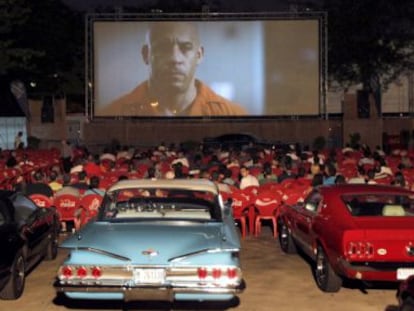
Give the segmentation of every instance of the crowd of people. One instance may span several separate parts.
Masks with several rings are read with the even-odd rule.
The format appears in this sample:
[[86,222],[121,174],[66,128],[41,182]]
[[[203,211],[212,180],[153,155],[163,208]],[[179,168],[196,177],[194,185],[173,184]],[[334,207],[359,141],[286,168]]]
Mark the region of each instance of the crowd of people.
[[[168,146],[164,143],[152,148],[147,148],[116,145],[111,148],[106,148],[100,153],[92,153],[85,147],[74,146],[63,140],[61,150],[35,151],[21,148],[1,153],[0,163],[4,168],[4,177],[9,170],[15,172],[12,178],[5,177],[0,182],[1,187],[21,191],[27,195],[41,194],[53,200],[68,194],[80,199],[89,194],[94,194],[103,198],[106,190],[113,184],[122,179],[168,179],[199,178],[208,179],[217,184],[219,190],[225,199],[234,196],[236,192],[253,189],[258,196],[260,189],[278,189],[285,203],[291,204],[304,199],[311,190],[321,185],[350,183],[357,184],[387,184],[414,190],[414,180],[413,151],[396,149],[387,155],[379,146],[372,150],[366,146],[355,148],[348,146],[342,149],[328,150],[311,150],[298,144],[276,149],[252,145],[240,146],[206,146],[202,144],[172,144]],[[293,189],[300,191],[299,195],[288,198]]]
[[[390,154],[385,154],[378,146],[374,151],[365,145],[355,149],[348,146],[342,149],[328,150],[310,150],[306,147],[302,148],[298,143],[278,150],[251,145],[240,147],[207,147],[195,144],[191,146],[172,144],[168,146],[162,143],[155,148],[136,148],[128,146],[116,146],[112,148],[105,148],[100,154],[93,154],[85,147],[73,147],[64,140],[60,154],[61,162],[45,169],[33,169],[29,176],[14,179],[13,187],[28,194],[39,193],[52,197],[65,193],[81,195],[87,191],[93,191],[102,195],[109,186],[118,180],[129,178],[176,178],[202,178],[209,179],[218,184],[220,190],[226,192],[269,183],[286,183],[286,180],[295,180],[313,187],[324,184],[350,183],[371,184],[379,183],[411,188],[414,184],[411,172],[413,168],[412,157],[408,150],[395,150]],[[5,166],[9,168],[29,167],[34,164],[30,158],[30,154],[20,150],[20,156],[16,157],[16,152],[10,152],[3,160]]]

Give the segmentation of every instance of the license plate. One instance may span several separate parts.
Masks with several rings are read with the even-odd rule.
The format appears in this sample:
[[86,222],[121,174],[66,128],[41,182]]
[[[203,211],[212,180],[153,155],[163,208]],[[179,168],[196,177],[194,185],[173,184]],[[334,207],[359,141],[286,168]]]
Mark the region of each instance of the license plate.
[[163,269],[135,269],[134,272],[134,280],[136,284],[159,284],[164,282],[165,280],[165,270]]
[[400,280],[404,280],[408,278],[410,276],[414,274],[414,268],[400,268],[398,269],[397,270],[397,279]]

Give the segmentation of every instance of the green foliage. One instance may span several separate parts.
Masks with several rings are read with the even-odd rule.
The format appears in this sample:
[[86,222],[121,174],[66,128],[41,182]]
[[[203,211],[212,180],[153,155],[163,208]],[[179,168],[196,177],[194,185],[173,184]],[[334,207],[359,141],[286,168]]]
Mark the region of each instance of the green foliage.
[[30,7],[29,9],[25,0],[0,0],[0,74],[3,75],[14,69],[27,70],[33,69],[32,61],[36,58],[45,54],[41,50],[37,50],[20,45],[15,33],[22,29],[27,22],[31,13]]
[[66,7],[61,1],[54,0],[31,1],[27,0],[0,0],[0,75],[21,80],[25,82],[36,81],[37,87],[28,91],[32,93],[84,93],[84,35],[83,18],[81,14]]
[[328,66],[331,79],[337,81],[344,86],[362,83],[365,89],[371,91],[377,91],[381,88],[385,88],[400,75],[410,69],[414,69],[414,18],[414,4],[412,0],[400,0],[396,1],[382,0],[326,0],[324,8],[328,13],[328,58],[329,62]]

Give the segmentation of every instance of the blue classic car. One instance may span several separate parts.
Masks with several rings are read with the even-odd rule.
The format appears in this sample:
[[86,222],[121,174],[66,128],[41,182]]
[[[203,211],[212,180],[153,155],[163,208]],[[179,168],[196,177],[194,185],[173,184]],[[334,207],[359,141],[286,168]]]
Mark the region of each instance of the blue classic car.
[[97,219],[63,242],[60,247],[70,249],[70,254],[59,268],[55,285],[56,291],[74,299],[105,299],[129,301],[145,300],[171,301],[229,301],[246,287],[241,273],[239,254],[241,245],[238,231],[235,226],[230,207],[224,204],[216,186],[207,180],[125,180],[117,183],[109,189],[102,203]]

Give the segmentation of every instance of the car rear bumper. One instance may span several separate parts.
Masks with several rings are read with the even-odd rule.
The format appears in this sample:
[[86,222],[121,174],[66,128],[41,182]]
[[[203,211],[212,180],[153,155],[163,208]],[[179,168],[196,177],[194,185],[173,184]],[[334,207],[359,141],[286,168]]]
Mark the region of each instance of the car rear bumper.
[[[350,279],[373,281],[400,282],[402,280],[397,278],[397,270],[400,268],[405,268],[407,264],[405,263],[389,263],[382,265],[378,263],[351,263],[345,260],[341,259],[339,262],[339,269],[341,270],[340,274]],[[414,264],[409,264],[412,265],[414,269]]]
[[243,281],[237,288],[211,288],[189,287],[170,287],[166,286],[148,287],[134,287],[102,286],[61,285],[59,282],[55,282],[54,287],[58,293],[65,293],[69,298],[80,299],[111,299],[129,301],[161,301],[188,300],[219,301],[229,300],[245,289],[245,282]]

